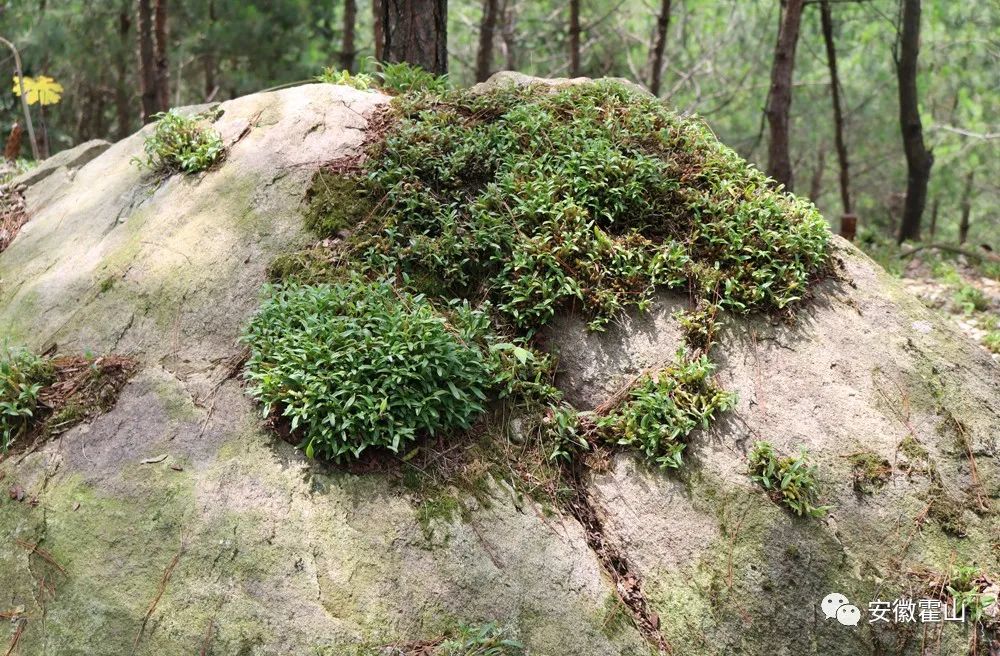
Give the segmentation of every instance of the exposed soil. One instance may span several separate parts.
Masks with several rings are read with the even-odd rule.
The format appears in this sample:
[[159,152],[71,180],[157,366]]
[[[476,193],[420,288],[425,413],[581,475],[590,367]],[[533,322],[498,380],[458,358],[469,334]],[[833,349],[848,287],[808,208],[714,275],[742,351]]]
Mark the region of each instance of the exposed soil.
[[36,422],[25,437],[13,445],[7,456],[20,452],[27,456],[46,441],[65,432],[76,425],[108,410],[113,406],[126,382],[137,371],[137,361],[127,356],[112,354],[95,358],[80,356],[57,356],[50,361],[53,371],[53,381],[41,390],[35,416]]

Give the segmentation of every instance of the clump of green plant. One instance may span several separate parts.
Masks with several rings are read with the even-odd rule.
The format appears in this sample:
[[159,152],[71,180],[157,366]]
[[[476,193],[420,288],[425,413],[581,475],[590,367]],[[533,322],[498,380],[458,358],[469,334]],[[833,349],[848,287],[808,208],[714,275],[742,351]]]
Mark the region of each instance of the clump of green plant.
[[425,92],[435,94],[440,94],[447,91],[449,85],[447,76],[437,76],[416,65],[405,62],[394,63],[380,62],[381,70],[377,74],[381,81],[379,85],[382,89],[400,94],[418,92]]
[[374,270],[398,270],[448,283],[445,295],[466,297],[483,288],[507,320],[528,337],[546,324],[559,309],[574,305],[591,316],[591,328],[598,330],[626,307],[648,308],[654,288],[688,287],[719,308],[740,312],[784,308],[801,298],[810,280],[821,273],[827,262],[828,228],[812,204],[775,190],[765,176],[719,142],[701,121],[679,117],[661,103],[610,81],[555,89],[541,87],[503,88],[479,95],[466,91],[409,95],[397,99],[398,119],[366,164],[370,180],[385,196],[379,228],[364,245],[363,256]]
[[675,362],[654,375],[646,377],[630,391],[628,401],[596,422],[599,430],[616,444],[636,449],[645,455],[648,460],[661,468],[679,468],[682,464],[682,454],[687,444],[687,437],[696,428],[706,429],[716,414],[731,408],[736,403],[736,396],[721,389],[711,378],[714,368],[706,355],[692,358],[679,350]]
[[892,466],[888,460],[870,451],[862,451],[850,455],[848,459],[852,466],[854,488],[859,492],[869,494],[876,492],[884,487],[890,479],[892,474]]
[[483,411],[490,380],[490,368],[482,351],[469,343],[474,339],[467,326],[452,324],[426,298],[395,289],[389,284],[355,277],[341,284],[308,286],[294,283],[273,289],[243,337],[252,348],[246,371],[250,394],[263,404],[265,416],[276,410],[289,420],[292,430],[302,427],[305,454],[339,460],[349,455],[355,457],[370,446],[384,447],[396,451],[419,435],[469,427],[473,419]]
[[992,330],[983,337],[983,342],[988,350],[994,353],[1000,353],[1000,330]]
[[806,450],[801,446],[797,455],[783,457],[778,455],[771,444],[765,441],[758,441],[753,446],[749,455],[749,471],[752,479],[763,487],[773,501],[782,503],[799,516],[819,517],[824,515],[831,507],[819,505],[819,487],[816,475],[816,467],[810,463]]
[[549,447],[548,460],[555,461],[572,462],[577,454],[588,449],[590,445],[578,412],[572,407],[568,405],[561,405],[551,408],[543,423]]
[[953,299],[957,306],[966,314],[971,314],[976,311],[985,311],[989,305],[985,296],[981,290],[974,286],[968,284],[964,284],[953,294]]
[[997,595],[986,592],[991,589],[996,590],[996,582],[992,581],[988,575],[975,565],[959,565],[953,567],[945,586],[948,594],[954,601],[957,614],[961,615],[963,609],[968,615],[968,619],[973,622],[980,622],[984,618],[986,609],[998,602]]
[[144,144],[145,160],[136,158],[133,162],[163,173],[196,173],[207,169],[221,158],[225,150],[219,133],[205,125],[199,116],[189,117],[184,116],[174,110],[155,115],[156,121],[152,133],[146,137]]
[[14,441],[26,432],[35,416],[39,401],[39,395],[43,387],[50,382],[52,375],[51,365],[43,358],[26,349],[4,347],[0,352],[0,451],[6,452]]
[[526,654],[524,646],[519,642],[508,637],[507,631],[492,624],[462,627],[455,636],[442,642],[433,653],[437,656],[522,656]]
[[339,69],[335,67],[326,67],[321,74],[316,76],[317,81],[325,83],[350,86],[359,90],[368,90],[375,86],[376,79],[371,75],[362,72],[354,74],[347,70]]

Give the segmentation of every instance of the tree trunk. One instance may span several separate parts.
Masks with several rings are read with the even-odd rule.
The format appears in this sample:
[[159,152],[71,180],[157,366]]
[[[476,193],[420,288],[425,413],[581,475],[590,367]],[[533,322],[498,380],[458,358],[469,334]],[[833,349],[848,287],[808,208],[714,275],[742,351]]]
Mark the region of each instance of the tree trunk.
[[214,30],[217,19],[214,0],[209,0],[208,7],[208,14],[210,30],[209,31],[210,36],[203,62],[204,68],[204,96],[205,102],[210,102],[216,95],[218,86],[216,79],[216,73],[217,61],[214,48],[212,41],[214,37]]
[[131,122],[130,99],[128,88],[128,54],[130,50],[128,40],[128,35],[131,24],[131,19],[127,5],[123,5],[118,18],[120,50],[117,54],[116,71],[115,106],[116,110],[117,128],[116,134],[118,139],[123,139],[131,133]]
[[375,59],[378,62],[384,61],[384,54],[383,50],[384,40],[384,34],[383,17],[386,10],[386,4],[387,0],[372,0],[374,45]]
[[959,246],[964,245],[967,240],[970,225],[971,203],[971,199],[974,175],[974,170],[970,170],[967,176],[962,198],[961,207],[961,218],[959,228]]
[[154,14],[155,60],[155,78],[157,111],[165,111],[170,107],[169,92],[169,74],[167,21],[168,13],[167,6],[168,0],[156,0]]
[[816,167],[813,172],[810,188],[809,198],[815,203],[817,203],[822,192],[822,181],[825,165],[826,144],[820,143],[818,147]]
[[492,60],[495,28],[496,28],[498,9],[498,0],[483,0],[483,13],[479,36],[479,43],[476,64],[476,80],[480,82],[486,80],[492,72]]
[[848,215],[853,213],[849,189],[849,160],[844,135],[844,124],[841,105],[839,76],[837,70],[836,54],[834,40],[832,15],[829,0],[821,0],[821,19],[830,76],[831,94],[833,107],[835,147],[838,155],[840,192],[843,210],[843,214]]
[[792,83],[795,54],[804,0],[786,0],[783,7],[772,69],[770,89],[766,113],[770,129],[768,161],[768,174],[789,191],[793,190],[793,175],[789,149],[789,113],[792,97]]
[[570,14],[569,25],[569,77],[579,77],[581,74],[581,64],[580,41],[581,36],[580,15],[580,0],[570,0],[569,5]]
[[138,52],[141,104],[141,117],[142,123],[148,123],[153,115],[157,113],[157,99],[156,76],[154,61],[153,26],[151,5],[150,0],[137,0],[138,36]]
[[652,47],[650,51],[648,64],[649,74],[649,89],[654,96],[659,96],[660,92],[665,47],[668,31],[671,9],[671,0],[662,0],[661,10],[656,23],[656,31]]
[[505,0],[503,14],[503,24],[501,30],[501,38],[503,46],[503,52],[505,60],[505,68],[508,70],[517,70],[516,61],[516,31],[517,11],[516,0]]
[[343,21],[342,47],[340,55],[341,62],[341,66],[344,70],[353,71],[354,67],[356,54],[355,41],[355,28],[357,9],[356,0],[345,0],[344,6]]
[[900,123],[907,164],[907,187],[903,214],[897,240],[899,244],[908,239],[919,240],[922,214],[924,210],[928,183],[933,162],[933,155],[925,148],[919,111],[919,100],[917,86],[917,66],[921,9],[920,0],[902,0],[902,28],[896,65],[898,79],[900,110]]
[[939,198],[935,196],[932,206],[929,229],[930,235],[932,240],[934,239],[936,232],[936,228],[939,206]]
[[447,0],[379,0],[382,10],[381,24],[382,32],[382,57],[390,62],[405,62],[419,66],[436,75],[447,74]]

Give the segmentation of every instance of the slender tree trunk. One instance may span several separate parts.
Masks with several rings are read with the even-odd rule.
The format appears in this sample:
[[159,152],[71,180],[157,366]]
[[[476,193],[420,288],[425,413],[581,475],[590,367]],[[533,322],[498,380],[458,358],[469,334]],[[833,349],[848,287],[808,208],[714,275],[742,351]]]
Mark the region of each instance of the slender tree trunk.
[[501,30],[501,38],[503,46],[505,65],[506,70],[517,70],[517,52],[516,34],[517,8],[516,0],[505,0],[503,14],[503,22]]
[[579,77],[581,74],[581,59],[580,44],[581,36],[580,13],[580,0],[570,0],[569,5],[570,16],[569,23],[569,77]]
[[772,69],[770,89],[766,113],[770,129],[768,161],[768,174],[789,191],[793,190],[793,174],[789,150],[789,113],[792,97],[792,82],[796,47],[804,0],[786,0],[783,7]]
[[662,0],[661,9],[657,19],[655,36],[649,55],[648,67],[649,71],[649,89],[653,95],[659,96],[660,92],[663,67],[663,61],[671,11],[671,0]]
[[148,123],[153,115],[157,113],[157,99],[156,76],[154,61],[153,28],[152,11],[150,0],[137,0],[138,36],[138,52],[141,104],[141,117],[142,123]]
[[419,66],[436,75],[443,75],[447,73],[447,0],[379,0],[383,10],[381,21],[383,36],[382,54],[385,60],[391,62],[405,62]]
[[384,53],[383,49],[385,36],[384,31],[383,18],[386,11],[386,4],[387,0],[372,0],[375,61],[379,62],[384,61]]
[[816,168],[814,169],[810,187],[809,197],[814,203],[818,202],[820,196],[822,192],[822,182],[825,166],[826,144],[820,143],[818,147]]
[[168,32],[167,28],[168,8],[168,0],[155,0],[154,19],[155,54],[155,78],[157,111],[165,111],[170,107],[169,90]]
[[896,64],[898,80],[900,109],[900,123],[907,164],[907,187],[903,214],[897,240],[900,244],[907,239],[920,240],[921,220],[926,201],[927,188],[934,157],[924,144],[919,109],[919,98],[917,86],[917,66],[921,11],[920,0],[901,0],[902,10],[902,27]]
[[494,38],[498,12],[498,0],[483,0],[483,14],[480,29],[478,50],[476,64],[476,80],[480,82],[486,80],[492,72],[492,61]]
[[121,51],[117,53],[116,62],[116,77],[115,100],[117,129],[116,133],[118,140],[123,139],[131,133],[131,122],[130,99],[128,88],[128,59],[130,50],[129,43],[129,32],[131,24],[131,19],[127,5],[123,5],[118,17],[119,47]]
[[970,170],[967,176],[963,193],[961,205],[961,218],[959,228],[959,246],[964,245],[967,240],[970,225],[971,203],[971,199],[974,175],[974,170]]
[[216,70],[217,66],[217,61],[213,41],[215,37],[215,27],[217,20],[214,0],[209,0],[208,4],[209,34],[209,38],[203,60],[204,72],[204,98],[207,103],[212,100],[217,92]]
[[356,0],[345,0],[342,27],[342,47],[340,55],[341,62],[341,66],[344,70],[353,71],[354,69],[356,53],[355,40],[355,27],[357,11],[357,7]]
[[939,206],[939,198],[935,197],[933,201],[932,206],[929,229],[931,239],[933,240],[935,236],[936,232],[936,228]]
[[841,105],[839,76],[837,70],[836,53],[834,40],[832,15],[829,0],[822,0],[820,8],[822,27],[830,75],[831,93],[833,107],[835,147],[838,155],[840,193],[844,215],[853,213],[849,188],[849,165],[848,154],[844,137],[844,124]]

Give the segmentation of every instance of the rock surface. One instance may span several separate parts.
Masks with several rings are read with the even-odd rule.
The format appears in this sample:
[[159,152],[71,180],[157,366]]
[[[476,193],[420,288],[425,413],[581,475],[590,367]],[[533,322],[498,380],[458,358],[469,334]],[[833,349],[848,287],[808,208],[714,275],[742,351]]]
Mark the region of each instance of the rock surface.
[[[15,609],[21,619],[0,642],[4,649],[20,626],[17,654],[351,654],[359,643],[383,644],[431,638],[459,623],[498,622],[512,627],[534,655],[561,656],[648,655],[649,645],[629,624],[608,621],[615,593],[577,522],[512,498],[498,482],[483,500],[455,494],[459,512],[431,513],[398,484],[380,475],[356,475],[316,465],[266,430],[235,376],[242,351],[237,336],[255,308],[266,266],[277,254],[310,241],[302,226],[303,197],[316,166],[360,152],[368,114],[387,97],[319,83],[225,102],[215,125],[230,148],[224,164],[198,176],[155,179],[129,162],[141,153],[144,131],[116,144],[71,174],[63,167],[27,188],[30,220],[0,259],[0,333],[37,349],[133,353],[143,364],[111,411],[30,454],[0,463],[4,484],[23,487],[26,500],[0,498],[0,611]],[[842,626],[823,617],[818,602],[835,589],[865,609],[868,600],[896,596],[880,584],[896,569],[944,569],[959,560],[997,571],[1000,541],[997,515],[975,509],[974,498],[1000,506],[1000,366],[852,247],[837,241],[843,279],[822,283],[793,326],[760,318],[730,323],[714,355],[722,384],[740,394],[739,406],[694,440],[681,474],[662,474],[623,454],[589,481],[590,494],[608,535],[628,555],[675,654],[920,654],[920,630]],[[579,405],[597,405],[623,379],[674,355],[680,333],[671,315],[686,299],[666,296],[648,316],[630,318],[603,336],[586,335],[579,320],[563,316],[548,338],[561,355],[561,383]],[[770,501],[746,476],[746,452],[756,439],[768,439],[784,452],[805,444],[818,462],[831,514],[824,520],[796,519]],[[872,496],[855,492],[847,456],[870,449],[895,465],[889,485]],[[948,535],[927,509],[941,493],[955,499],[966,536]],[[961,653],[969,634],[948,625],[939,654]],[[911,435],[928,451],[918,463],[898,448]]]

